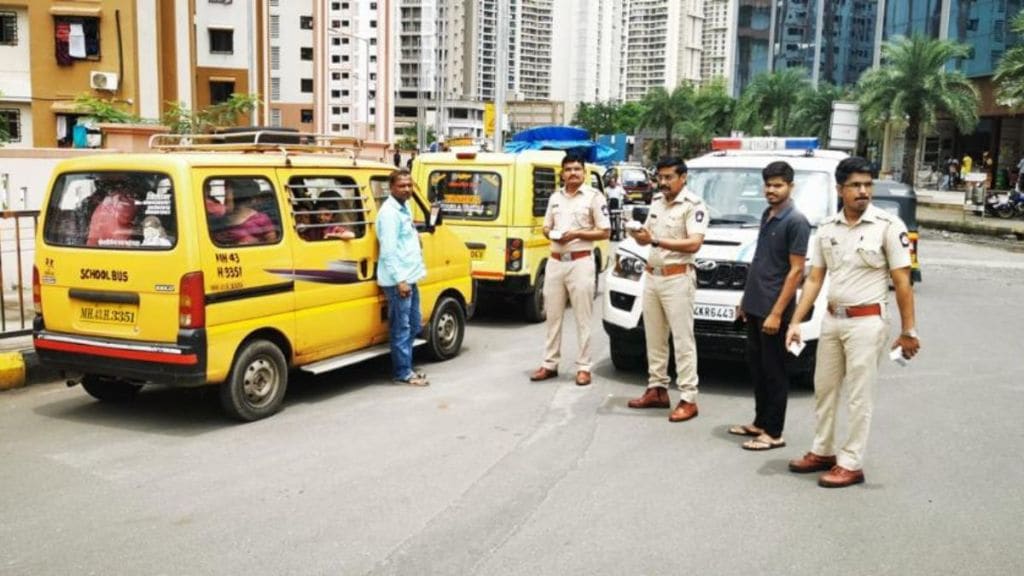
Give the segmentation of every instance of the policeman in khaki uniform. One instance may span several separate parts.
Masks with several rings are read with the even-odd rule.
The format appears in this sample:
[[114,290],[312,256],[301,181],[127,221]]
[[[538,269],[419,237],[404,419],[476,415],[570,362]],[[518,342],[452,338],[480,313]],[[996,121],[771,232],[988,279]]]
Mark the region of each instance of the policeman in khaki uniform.
[[667,157],[657,163],[657,178],[660,193],[653,198],[646,222],[642,228],[631,233],[639,244],[652,246],[648,260],[643,298],[643,313],[649,369],[649,386],[641,397],[627,402],[630,408],[670,408],[670,402],[667,388],[670,382],[668,374],[669,348],[668,339],[671,332],[675,349],[678,387],[681,393],[680,401],[668,419],[673,422],[688,420],[698,415],[696,400],[698,382],[696,349],[693,327],[693,307],[696,288],[695,255],[702,245],[708,222],[708,213],[701,199],[685,188],[687,169],[685,162],[679,157]]
[[574,312],[579,350],[576,365],[576,385],[585,386],[591,383],[590,333],[594,293],[595,263],[593,252],[595,241],[610,237],[610,225],[608,209],[604,196],[597,190],[584,184],[586,173],[583,158],[568,153],[562,160],[562,178],[565,186],[550,197],[544,221],[543,232],[551,241],[551,255],[546,264],[543,290],[547,332],[543,365],[530,376],[531,381],[541,381],[556,377],[560,358],[562,326],[567,298]]
[[[869,433],[879,363],[884,356],[889,331],[887,303],[890,277],[894,287],[903,329],[891,348],[902,347],[902,357],[909,359],[915,356],[920,346],[915,327],[914,301],[910,278],[910,243],[906,227],[900,219],[872,206],[871,166],[864,158],[852,157],[842,161],[836,168],[837,187],[844,207],[835,217],[820,226],[813,251],[811,271],[786,336],[787,345],[800,341],[800,324],[812,307],[828,272],[832,275],[828,295],[828,312],[824,318],[818,343],[815,380],[816,428],[812,450],[788,465],[795,473],[826,471],[817,482],[824,487],[844,487],[864,482],[863,456]],[[837,455],[835,448],[836,415],[843,385],[849,388],[849,436]]]

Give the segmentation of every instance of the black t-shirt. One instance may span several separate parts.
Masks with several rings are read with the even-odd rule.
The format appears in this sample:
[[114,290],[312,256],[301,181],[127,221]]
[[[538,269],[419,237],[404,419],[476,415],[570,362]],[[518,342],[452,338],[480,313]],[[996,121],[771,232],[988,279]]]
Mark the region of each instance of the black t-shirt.
[[[770,208],[766,209],[762,216],[755,254],[748,273],[741,307],[747,314],[763,318],[769,315],[782,289],[786,277],[790,270],[789,255],[806,256],[810,233],[810,226],[805,216],[789,200],[788,205],[776,216],[770,217]],[[795,308],[795,296],[783,314],[783,319],[788,320]]]

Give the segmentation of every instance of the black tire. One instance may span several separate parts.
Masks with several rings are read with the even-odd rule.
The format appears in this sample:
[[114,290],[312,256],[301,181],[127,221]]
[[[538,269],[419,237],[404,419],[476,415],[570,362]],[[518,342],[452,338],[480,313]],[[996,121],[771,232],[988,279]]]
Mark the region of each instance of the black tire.
[[84,390],[95,399],[106,402],[121,403],[133,400],[143,386],[122,380],[94,375],[87,374],[83,376],[81,383]]
[[276,345],[266,340],[254,340],[244,344],[236,355],[228,378],[220,387],[220,399],[223,410],[231,417],[244,421],[252,421],[268,417],[280,410],[287,386],[288,378],[288,367],[284,355]]
[[535,283],[531,292],[527,294],[524,300],[524,315],[527,321],[533,323],[545,322],[546,318],[546,313],[544,307],[544,299],[543,292],[545,276],[544,266],[546,266],[546,262],[543,262],[537,274]]
[[613,366],[618,370],[623,371],[641,371],[646,369],[646,355],[638,352],[630,346],[626,345],[616,338],[610,336],[610,354]]
[[995,208],[996,214],[999,218],[1006,219],[1012,218],[1016,215],[1016,211],[1011,205],[1007,204],[1003,204]]
[[429,354],[432,359],[438,361],[450,360],[459,354],[466,329],[466,317],[465,312],[457,300],[446,295],[440,299],[435,306],[428,328],[427,343]]

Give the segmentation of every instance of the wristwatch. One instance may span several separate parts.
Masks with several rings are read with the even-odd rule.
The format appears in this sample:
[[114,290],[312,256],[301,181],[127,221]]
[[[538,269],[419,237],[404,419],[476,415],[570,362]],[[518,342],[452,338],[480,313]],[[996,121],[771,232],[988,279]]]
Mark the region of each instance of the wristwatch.
[[650,243],[651,243],[652,246],[657,248],[658,247],[660,246],[660,242],[658,239],[654,238],[652,238]]
[[911,329],[906,331],[902,332],[900,336],[905,337],[913,338],[914,339],[918,339],[918,333],[915,329]]

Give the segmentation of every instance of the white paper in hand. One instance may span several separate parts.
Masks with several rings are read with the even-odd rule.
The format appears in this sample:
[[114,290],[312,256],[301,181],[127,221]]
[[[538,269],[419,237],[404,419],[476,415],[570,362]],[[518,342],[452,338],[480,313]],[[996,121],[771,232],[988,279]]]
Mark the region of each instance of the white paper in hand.
[[903,357],[903,351],[902,346],[898,346],[891,350],[889,355],[890,359],[900,366],[903,367],[907,366],[909,360]]
[[643,225],[639,221],[631,220],[626,223],[625,226],[626,230],[631,232],[635,232],[641,229]]
[[559,230],[552,230],[549,234],[549,238],[556,241],[562,238],[563,234],[563,232]]
[[801,340],[793,342],[789,345],[788,350],[792,355],[798,357],[806,346],[805,342]]

